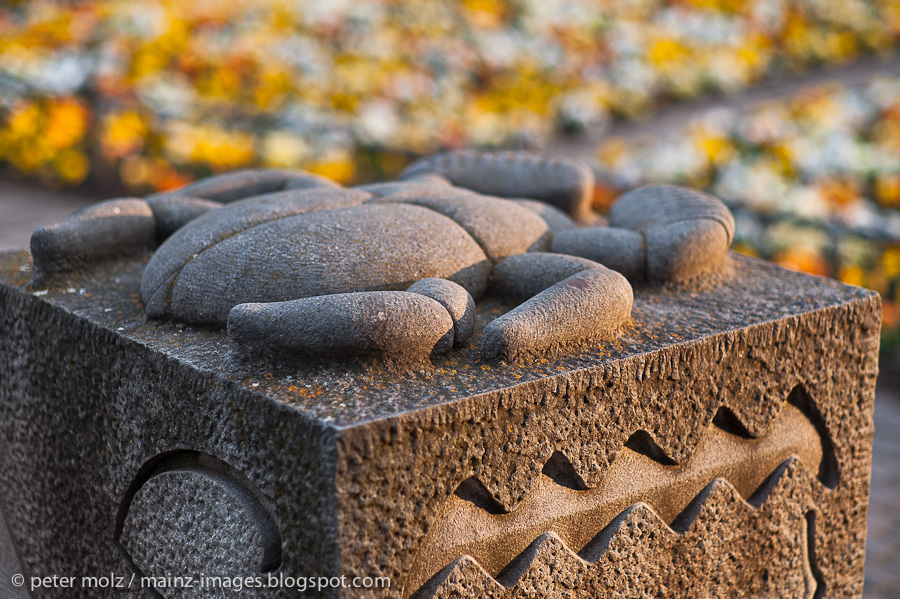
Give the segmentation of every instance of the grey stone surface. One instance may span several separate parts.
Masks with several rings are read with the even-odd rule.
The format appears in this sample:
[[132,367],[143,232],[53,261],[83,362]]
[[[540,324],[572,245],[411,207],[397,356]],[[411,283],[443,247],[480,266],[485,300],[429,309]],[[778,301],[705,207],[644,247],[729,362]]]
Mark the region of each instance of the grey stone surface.
[[644,281],[646,277],[646,254],[644,246],[644,237],[640,232],[614,227],[589,227],[565,231],[554,235],[550,249],[554,252],[579,256],[598,262],[622,274],[631,281]]
[[646,243],[646,275],[650,281],[674,281],[695,278],[708,273],[714,273],[723,266],[730,242],[723,227],[711,220],[673,222],[667,225],[648,228],[643,232]]
[[[224,576],[252,576],[262,570],[264,541],[252,517],[244,509],[239,499],[230,494],[226,485],[207,473],[175,470],[157,475],[144,483],[129,506],[119,541],[144,576],[162,580],[169,578],[195,576],[199,573]],[[229,589],[212,589],[208,592],[194,588],[160,589],[161,593],[173,597],[224,597],[235,594]]]
[[285,190],[298,189],[323,188],[341,188],[341,186],[332,180],[320,175],[298,171],[293,173],[286,181],[284,187]]
[[[370,185],[344,191],[324,187],[282,191],[244,199],[194,219],[162,244],[147,267],[142,283],[142,297],[148,317],[169,317],[187,323],[223,325],[230,310],[240,304],[279,302],[343,293],[402,290],[421,278],[440,277],[462,286],[456,310],[445,290],[436,296],[454,318],[489,287],[491,266],[515,256],[493,275],[500,292],[525,298],[543,291],[542,297],[520,306],[516,314],[496,325],[482,354],[491,359],[561,348],[564,343],[578,343],[617,331],[630,315],[630,286],[622,277],[603,277],[603,284],[584,285],[595,298],[578,298],[576,310],[571,310],[572,293],[544,290],[577,271],[600,266],[572,256],[521,258],[522,254],[548,249],[552,236],[549,223],[564,231],[575,226],[571,218],[549,205],[530,200],[504,200],[455,187],[439,176],[426,174],[405,181]],[[372,303],[356,315],[378,319],[372,326],[361,322],[339,324],[340,334],[326,344],[329,353],[382,353],[393,356],[426,356],[437,350],[433,343],[396,333],[416,324],[405,308],[410,300]],[[301,302],[278,307],[279,321],[295,335],[288,346],[275,329],[253,319],[269,312],[261,306],[239,312],[232,331],[246,331],[238,345],[263,349],[263,334],[272,334],[271,346],[280,354],[288,347],[305,354],[323,342],[321,331],[304,321],[314,318],[313,302]],[[467,343],[471,329],[471,318],[454,335],[456,345]],[[544,329],[552,323],[572,325],[574,333],[559,334]],[[408,352],[397,351],[401,338],[412,344]],[[171,194],[151,202],[172,201],[180,196]],[[389,337],[378,342],[373,336],[378,330]],[[598,315],[586,307],[603,308]]]
[[528,152],[489,152],[473,150],[457,150],[427,157],[413,163],[401,174],[405,178],[417,177],[425,174],[436,174],[445,178],[455,185],[485,194],[510,198],[528,198],[544,201],[556,206],[576,219],[590,219],[594,179],[592,171],[578,160],[554,158]]
[[24,586],[14,584],[13,576],[22,574],[23,569],[17,553],[15,543],[11,537],[2,509],[0,509],[0,595],[6,599],[27,599],[31,595]]
[[610,210],[610,226],[638,230],[646,230],[682,222],[686,223],[709,220],[720,224],[726,231],[728,245],[734,240],[734,221],[730,211],[720,200],[697,190],[671,185],[649,185],[632,190],[619,197]]
[[[870,292],[734,255],[726,273],[699,286],[636,287],[631,325],[618,338],[523,362],[484,364],[477,349],[487,323],[511,306],[489,297],[478,304],[473,342],[434,358],[430,367],[398,371],[356,362],[228,363],[229,340],[224,332],[146,319],[138,296],[145,258],[123,259],[45,287],[28,288],[32,265],[27,251],[0,254],[0,485],[0,502],[26,574],[130,572],[116,546],[116,526],[130,491],[159,456],[194,451],[230,465],[273,519],[282,537],[281,575],[391,576],[391,589],[329,589],[309,596],[368,597],[443,596],[449,590],[461,596],[616,596],[626,589],[637,596],[653,596],[663,589],[675,596],[809,596],[812,586],[829,598],[861,595],[880,301]],[[418,589],[406,578],[449,499],[465,496],[494,512],[510,511],[527,500],[544,475],[573,490],[598,488],[625,447],[662,463],[688,464],[712,423],[740,435],[767,437],[792,397],[807,397],[810,420],[835,457],[833,489],[802,459],[785,459],[766,484],[765,499],[756,507],[714,473],[681,522],[668,522],[639,502],[602,529],[583,558],[574,559],[551,522],[497,579],[470,558],[430,566],[450,575]],[[185,507],[185,540],[205,536],[203,503]],[[294,597],[297,590],[269,590],[267,596]],[[46,590],[41,596],[70,597],[68,590]],[[109,591],[89,596],[123,596]]]
[[463,287],[446,279],[432,278],[425,278],[414,283],[407,290],[407,292],[420,294],[433,299],[441,304],[448,312],[453,320],[454,334],[454,345],[459,346],[465,345],[473,334],[475,323],[475,302],[471,295]]
[[[790,597],[814,599],[820,582],[809,562],[808,525],[803,510],[807,505],[787,498],[795,487],[804,485],[795,472],[780,475],[776,487],[763,508],[753,509],[724,479],[716,479],[698,498],[698,505],[685,532],[675,532],[661,520],[652,507],[642,502],[628,508],[610,527],[603,540],[600,560],[577,556],[553,531],[542,535],[523,553],[521,560],[497,579],[488,575],[470,558],[464,557],[439,575],[418,597],[441,597],[475,596],[486,598],[544,596],[571,597],[658,597],[661,592],[671,597]],[[746,563],[761,564],[750,569]],[[792,463],[794,471],[801,468]]]
[[[656,517],[659,533],[670,537],[685,533],[699,514],[698,498],[707,500],[711,480],[756,509],[769,500],[774,483],[795,459],[811,472],[833,459],[808,415],[788,401],[762,438],[747,439],[714,423],[705,429],[690,459],[681,464],[665,465],[632,442],[619,452],[600,484],[590,489],[565,478],[564,468],[545,469],[515,510],[505,514],[487,510],[457,493],[449,498],[420,547],[408,578],[409,588],[420,588],[431,579],[433,586],[453,571],[443,566],[464,557],[473,558],[483,570],[488,587],[492,581],[500,596],[523,578],[522,556],[528,556],[528,568],[539,569],[545,566],[537,556],[529,555],[547,534],[562,544],[561,563],[596,562],[608,550],[608,536],[600,533],[605,529],[616,530],[622,515],[636,505],[645,505]],[[772,591],[780,588],[786,596],[800,596],[782,580],[773,582]],[[805,547],[793,547],[795,554],[810,564]],[[694,580],[690,586],[702,590],[706,581]],[[547,522],[553,523],[549,533]],[[734,574],[722,573],[723,578]]]
[[450,187],[445,190],[424,195],[421,191],[402,192],[380,198],[375,202],[389,202],[408,203],[428,208],[446,216],[461,226],[480,246],[493,264],[508,256],[530,251],[540,251],[548,249],[551,237],[548,223],[532,210],[527,209],[512,201],[473,193],[459,188]]
[[446,193],[450,187],[449,181],[437,175],[425,175],[406,180],[375,183],[358,186],[354,188],[370,193],[375,197],[428,195],[436,193]]
[[104,202],[82,209],[56,223],[39,228],[32,235],[30,245],[35,264],[34,275],[36,281],[81,268],[93,262],[125,255],[145,252],[156,244],[156,223],[152,212],[146,201],[136,198],[124,198]]
[[167,194],[153,198],[149,198],[147,202],[151,209],[156,221],[158,240],[164,240],[177,230],[189,222],[211,210],[221,208],[223,203],[180,194]]
[[494,268],[494,287],[499,294],[512,299],[523,300],[531,297],[574,274],[584,270],[601,266],[596,262],[576,256],[543,252],[532,252],[508,257],[501,262]]
[[669,282],[696,279],[719,272],[726,264],[725,258],[734,236],[734,220],[728,208],[718,199],[696,190],[668,185],[653,185],[635,189],[621,196],[611,208],[608,227],[593,227],[564,231],[554,237],[550,247],[554,252],[569,253],[588,258],[620,272],[633,282]]
[[380,356],[425,358],[448,351],[454,343],[454,322],[447,310],[437,301],[421,294],[401,291],[371,291],[371,292],[337,293],[281,302],[242,304],[233,307],[228,316],[228,334],[239,345],[260,351],[295,352],[309,356],[340,356],[372,353]]
[[599,265],[572,275],[542,291],[487,325],[484,330],[482,353],[486,359],[514,360],[525,354],[539,356],[547,350],[609,338],[620,329],[631,313],[633,298],[632,288],[622,275]]
[[577,225],[574,220],[561,210],[551,205],[541,201],[525,199],[512,199],[512,201],[519,205],[535,212],[546,222],[549,229],[555,234],[561,231],[572,229]]

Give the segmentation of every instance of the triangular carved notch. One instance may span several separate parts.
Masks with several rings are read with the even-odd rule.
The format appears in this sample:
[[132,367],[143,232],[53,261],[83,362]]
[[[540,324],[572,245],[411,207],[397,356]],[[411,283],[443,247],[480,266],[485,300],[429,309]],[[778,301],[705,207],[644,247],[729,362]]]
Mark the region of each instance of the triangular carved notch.
[[829,489],[834,489],[840,481],[840,467],[837,460],[834,445],[826,425],[823,415],[806,390],[802,385],[797,385],[788,396],[788,402],[801,411],[811,422],[821,439],[822,456],[817,475],[818,479]]
[[463,481],[456,489],[455,494],[462,499],[469,502],[491,514],[501,514],[506,513],[501,504],[494,498],[481,481],[473,477],[470,477]]
[[551,479],[557,484],[561,486],[576,490],[587,490],[588,487],[583,479],[577,472],[569,459],[561,451],[555,451],[547,461],[542,469],[542,473]]
[[668,456],[653,439],[650,434],[643,430],[639,430],[632,434],[626,442],[624,446],[635,452],[643,455],[663,465],[677,465],[677,462]]

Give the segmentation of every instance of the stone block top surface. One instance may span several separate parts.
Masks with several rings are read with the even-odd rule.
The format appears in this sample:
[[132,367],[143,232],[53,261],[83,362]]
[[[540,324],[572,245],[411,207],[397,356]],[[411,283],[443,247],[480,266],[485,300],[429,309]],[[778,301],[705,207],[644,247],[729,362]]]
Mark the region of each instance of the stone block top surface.
[[477,306],[475,334],[467,345],[432,359],[433,368],[398,369],[358,359],[294,362],[286,366],[269,362],[234,360],[225,331],[146,319],[140,299],[140,280],[148,257],[111,261],[84,272],[53,280],[46,286],[29,287],[33,262],[28,251],[0,253],[0,283],[18,293],[26,294],[193,368],[238,382],[244,389],[298,409],[309,418],[340,429],[416,411],[447,407],[477,396],[584,371],[610,368],[618,362],[676,345],[689,345],[707,338],[852,303],[875,301],[876,293],[824,278],[793,272],[766,262],[732,253],[724,272],[698,284],[636,287],[631,322],[617,338],[594,342],[579,349],[564,349],[543,358],[519,360],[513,363],[484,363],[478,350],[485,324],[512,307],[492,298],[481,299]]

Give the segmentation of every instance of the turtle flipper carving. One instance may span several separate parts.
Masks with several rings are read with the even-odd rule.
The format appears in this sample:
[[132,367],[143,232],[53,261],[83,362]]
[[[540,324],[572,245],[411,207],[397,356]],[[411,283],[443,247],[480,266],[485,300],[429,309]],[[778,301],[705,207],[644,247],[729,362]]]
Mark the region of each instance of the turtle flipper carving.
[[672,281],[691,278],[710,273],[720,268],[734,237],[734,220],[728,208],[718,199],[695,190],[667,185],[644,186],[627,193],[617,200],[610,212],[610,227],[596,227],[563,231],[553,237],[552,251],[579,255],[595,260],[623,273],[630,281]]
[[[608,335],[616,331],[630,314],[633,301],[633,291],[627,280],[622,275],[599,264],[585,264],[584,269],[563,279],[528,299],[512,310],[489,323],[483,332],[482,354],[485,359],[514,359],[520,355],[539,352],[553,346],[562,346]],[[558,269],[561,265],[554,254],[531,255],[540,263],[548,263]],[[525,280],[531,268],[521,268],[520,276]]]

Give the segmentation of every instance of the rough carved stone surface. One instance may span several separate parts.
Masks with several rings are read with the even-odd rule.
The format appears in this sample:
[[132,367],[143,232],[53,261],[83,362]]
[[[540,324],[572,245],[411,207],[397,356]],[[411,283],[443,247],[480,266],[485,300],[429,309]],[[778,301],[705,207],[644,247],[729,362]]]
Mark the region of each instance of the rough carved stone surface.
[[[239,501],[211,476],[189,472],[172,471],[162,474],[149,481],[141,488],[129,507],[119,542],[142,572],[176,573],[185,571],[234,576],[249,576],[259,571],[263,558],[262,543],[259,532]],[[198,596],[192,589],[173,589],[173,596]]]
[[[209,557],[241,552],[233,567],[298,576],[390,576],[391,589],[341,588],[306,593],[326,597],[599,597],[638,596],[861,597],[880,313],[879,298],[870,292],[733,254],[721,272],[694,285],[635,286],[631,325],[614,340],[597,341],[557,355],[507,363],[481,361],[479,347],[486,325],[512,306],[492,296],[478,302],[471,341],[432,360],[431,367],[398,372],[367,361],[298,361],[287,363],[232,359],[232,343],[224,331],[147,319],[139,296],[147,255],[115,260],[31,286],[32,262],[28,252],[0,253],[0,505],[26,575],[131,573],[121,545],[140,568],[204,569]],[[447,506],[467,502],[501,521],[544,489],[581,498],[602,495],[604,480],[626,457],[642,464],[634,503],[584,534],[589,541],[579,548],[565,519],[530,522],[530,540],[510,532],[509,545],[526,548],[498,567],[467,556],[431,559],[422,577],[437,571],[424,585],[409,576],[434,545]],[[746,459],[733,466],[702,458],[709,434],[716,443],[776,443],[769,459],[744,479]],[[692,484],[672,483],[673,508],[662,506],[650,473],[690,468]],[[137,522],[173,522],[182,523],[177,545]],[[804,441],[773,436],[793,409]],[[204,466],[160,479],[167,460]],[[296,588],[265,591],[264,596],[297,597]],[[70,589],[44,590],[39,597],[71,597]],[[85,596],[130,596],[96,589]]]

